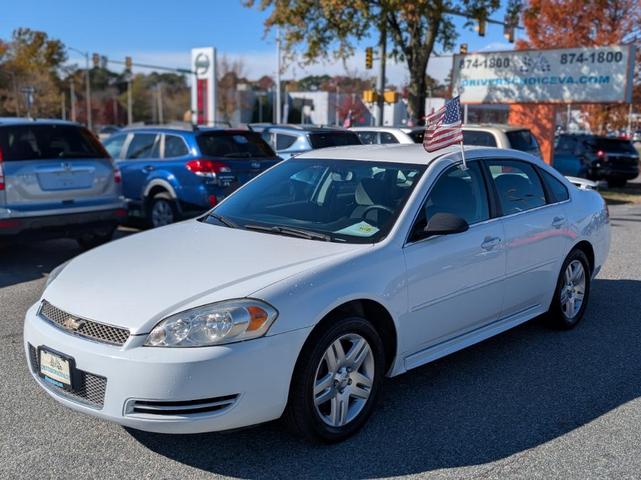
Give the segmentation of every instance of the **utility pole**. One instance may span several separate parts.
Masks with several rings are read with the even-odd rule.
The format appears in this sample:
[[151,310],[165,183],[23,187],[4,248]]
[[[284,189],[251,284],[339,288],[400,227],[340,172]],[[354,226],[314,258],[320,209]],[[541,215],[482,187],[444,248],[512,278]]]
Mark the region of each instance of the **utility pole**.
[[87,128],[91,131],[93,126],[92,119],[91,91],[90,82],[90,66],[89,53],[85,51],[86,67],[86,79],[85,77],[86,85],[86,100],[87,122]]
[[61,93],[61,118],[63,121],[66,120],[66,96],[64,90]]
[[377,79],[377,89],[378,95],[376,112],[378,126],[384,126],[384,115],[385,101],[384,97],[385,87],[386,52],[386,24],[384,21],[381,26],[380,34],[379,53],[379,71]]
[[164,114],[163,110],[162,91],[162,84],[160,83],[158,84],[157,85],[157,91],[158,113],[158,120],[160,124],[164,124]]
[[340,86],[337,81],[336,86],[336,91],[335,118],[335,122],[336,126],[339,126],[340,119],[339,117],[340,97]]
[[129,126],[131,126],[133,122],[132,101],[132,83],[131,78],[128,78],[127,83],[127,121]]
[[71,121],[76,122],[76,106],[75,87],[74,82],[72,77],[69,82],[70,93]]
[[276,39],[277,47],[277,61],[276,84],[276,123],[279,124],[281,123],[281,104],[282,106],[281,97],[281,37],[280,26],[277,30],[277,35]]

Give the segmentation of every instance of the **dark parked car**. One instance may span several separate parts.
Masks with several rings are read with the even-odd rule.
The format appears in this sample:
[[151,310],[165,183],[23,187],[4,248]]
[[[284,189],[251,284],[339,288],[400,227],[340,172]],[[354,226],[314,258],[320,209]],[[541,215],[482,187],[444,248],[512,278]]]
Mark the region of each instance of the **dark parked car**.
[[594,180],[607,180],[610,186],[624,186],[627,181],[636,178],[639,173],[639,155],[632,143],[628,140],[585,134],[562,134],[556,139],[553,166],[565,175],[582,177]]
[[111,156],[117,159],[122,173],[124,195],[128,203],[130,215],[146,218],[150,226],[157,227],[172,223],[182,218],[199,214],[214,206],[235,188],[281,160],[258,133],[246,130],[220,129],[176,128],[147,126],[125,129],[111,136],[104,143]]
[[94,135],[78,124],[56,120],[37,120],[14,118],[1,118],[0,123],[0,239],[63,237],[76,238],[82,247],[92,247],[109,240],[118,224],[127,215],[121,191],[121,176],[113,161]]

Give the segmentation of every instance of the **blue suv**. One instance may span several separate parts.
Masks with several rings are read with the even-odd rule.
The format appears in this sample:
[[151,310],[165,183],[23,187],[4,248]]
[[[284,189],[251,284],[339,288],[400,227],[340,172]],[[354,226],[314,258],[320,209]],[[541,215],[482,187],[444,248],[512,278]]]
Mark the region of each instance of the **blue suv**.
[[233,190],[281,160],[258,133],[247,130],[199,128],[198,127],[178,128],[154,127],[148,126],[125,129],[109,137],[104,143],[105,148],[116,161],[122,174],[123,192],[128,204],[130,216],[145,218],[150,226],[157,227],[169,224],[182,218],[200,213],[214,206]]

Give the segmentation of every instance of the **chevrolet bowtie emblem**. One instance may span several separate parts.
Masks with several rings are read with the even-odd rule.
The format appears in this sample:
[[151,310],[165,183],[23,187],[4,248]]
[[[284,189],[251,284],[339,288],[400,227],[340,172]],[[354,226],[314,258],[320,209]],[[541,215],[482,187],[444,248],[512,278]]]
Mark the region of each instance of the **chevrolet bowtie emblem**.
[[84,325],[84,320],[72,317],[67,317],[63,322],[63,326],[68,329],[76,331]]

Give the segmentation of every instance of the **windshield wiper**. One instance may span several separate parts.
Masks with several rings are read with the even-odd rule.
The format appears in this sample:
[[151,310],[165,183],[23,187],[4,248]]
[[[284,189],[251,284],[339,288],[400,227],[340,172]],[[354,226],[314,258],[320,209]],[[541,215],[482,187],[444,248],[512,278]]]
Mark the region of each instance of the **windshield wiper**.
[[230,228],[236,228],[240,227],[234,222],[226,217],[212,212],[208,216],[213,218],[217,220],[224,225]]
[[249,230],[253,230],[292,236],[300,238],[319,240],[327,241],[331,241],[332,237],[329,235],[318,232],[283,226],[267,226],[251,224],[248,224],[243,227]]

